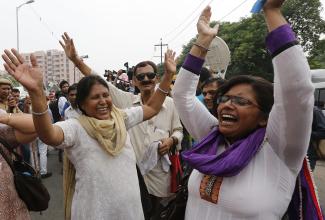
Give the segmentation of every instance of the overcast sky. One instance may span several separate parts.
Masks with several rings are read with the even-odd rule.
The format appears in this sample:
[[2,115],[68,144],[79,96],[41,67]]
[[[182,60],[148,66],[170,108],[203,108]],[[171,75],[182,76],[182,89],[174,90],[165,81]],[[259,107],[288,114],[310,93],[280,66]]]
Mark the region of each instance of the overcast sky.
[[[68,32],[73,38],[80,55],[88,55],[87,63],[97,71],[103,73],[105,69],[116,69],[123,68],[123,64],[128,61],[130,65],[134,65],[140,61],[149,60],[159,63],[161,58],[154,56],[160,56],[160,48],[153,45],[160,44],[160,38],[179,54],[183,45],[196,35],[196,23],[197,17],[203,8],[211,2],[212,12],[212,20],[219,20],[241,4],[239,8],[222,20],[237,21],[242,17],[250,16],[249,11],[256,0],[154,0],[51,0],[35,0],[33,4],[25,5],[19,9],[20,52],[31,52],[39,50],[61,49],[58,40],[64,31]],[[16,47],[16,7],[27,1],[21,0],[0,0],[1,15],[0,13],[1,32],[0,49]],[[0,60],[0,69],[4,69]],[[325,5],[325,0],[321,0],[322,4]],[[325,18],[324,10],[321,17]]]

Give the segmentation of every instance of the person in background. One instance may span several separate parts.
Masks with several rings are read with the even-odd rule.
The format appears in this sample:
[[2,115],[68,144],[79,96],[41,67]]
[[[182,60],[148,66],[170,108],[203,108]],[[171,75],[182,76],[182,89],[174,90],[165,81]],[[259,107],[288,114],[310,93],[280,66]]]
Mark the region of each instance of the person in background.
[[205,67],[202,67],[201,71],[200,72],[199,82],[197,86],[196,92],[196,96],[203,104],[204,102],[204,97],[202,93],[202,84],[208,79],[212,76],[210,71]]
[[71,118],[77,118],[79,117],[81,113],[77,106],[76,100],[77,92],[77,88],[78,84],[76,83],[72,85],[71,85],[68,90],[68,101],[70,105],[69,106],[65,111],[64,115],[64,119],[67,120]]
[[221,78],[211,77],[210,77],[202,83],[202,94],[204,98],[203,97],[203,102],[210,112],[213,111],[215,97],[217,93],[218,88],[224,84],[225,82],[225,80]]
[[62,80],[59,84],[60,89],[61,93],[59,93],[58,103],[58,107],[59,113],[61,116],[61,118],[65,117],[63,116],[67,101],[67,96],[69,85],[69,84],[66,80]]
[[0,78],[0,109],[2,109],[6,111],[7,112],[9,111],[8,100],[8,98],[10,94],[12,87],[11,83],[8,79],[2,78]]
[[315,167],[316,167],[316,163],[319,158],[318,157],[316,149],[319,143],[322,139],[325,139],[325,117],[322,111],[319,107],[315,106],[314,105],[313,113],[312,130],[311,135],[310,142],[307,155],[310,163],[311,170],[314,171]]

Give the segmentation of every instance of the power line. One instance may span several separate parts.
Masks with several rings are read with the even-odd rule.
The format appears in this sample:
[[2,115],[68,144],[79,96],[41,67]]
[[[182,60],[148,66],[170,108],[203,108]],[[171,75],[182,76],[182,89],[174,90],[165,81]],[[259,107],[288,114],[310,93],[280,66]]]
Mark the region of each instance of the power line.
[[227,14],[220,19],[219,22],[220,22],[231,14],[239,8],[249,0],[244,0],[242,3],[237,6]]
[[[168,41],[169,44],[177,38],[178,38],[180,34],[188,28],[199,16],[201,12],[196,16],[192,18],[194,19],[190,20],[190,22],[182,29],[180,29],[182,30],[178,32],[172,39]],[[209,5],[215,0],[210,0],[208,4],[206,5]]]
[[[168,42],[169,44],[179,37],[181,33],[187,29],[199,16],[198,14],[197,16],[196,16],[191,20],[189,24],[184,27],[181,31],[170,40]],[[243,2],[238,5],[228,13],[216,22],[220,22],[230,15],[243,5],[249,0],[244,0]],[[209,5],[215,0],[211,0],[208,5]]]
[[58,37],[50,27],[42,18],[39,14],[33,7],[29,5],[30,8],[34,14],[39,20],[40,22],[46,30],[50,33],[53,38],[55,38],[56,41],[59,41],[59,38]]
[[183,19],[183,21],[177,26],[165,35],[164,36],[163,38],[165,38],[172,33],[182,26],[187,20],[188,22],[188,19],[192,17],[195,12],[200,8],[205,1],[206,0],[203,0],[185,19]]

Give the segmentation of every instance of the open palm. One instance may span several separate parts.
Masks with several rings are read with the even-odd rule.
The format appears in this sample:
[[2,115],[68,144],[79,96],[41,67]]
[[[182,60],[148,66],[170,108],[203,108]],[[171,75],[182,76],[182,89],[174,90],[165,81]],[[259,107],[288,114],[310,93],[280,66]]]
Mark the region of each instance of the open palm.
[[168,49],[166,53],[165,54],[165,60],[164,65],[165,69],[165,73],[170,74],[175,74],[176,72],[176,64],[175,55],[176,53],[172,50]]
[[63,35],[62,34],[62,38],[64,42],[64,43],[61,41],[59,41],[60,44],[64,50],[66,55],[70,60],[75,61],[78,57],[78,55],[74,45],[73,39],[69,37],[69,36],[65,31]]
[[42,89],[43,83],[43,76],[41,70],[38,68],[36,59],[34,55],[30,55],[31,63],[32,65],[27,64],[21,55],[14,49],[12,49],[11,52],[8,50],[4,50],[5,54],[2,55],[3,60],[5,61],[4,66],[7,72],[11,75],[19,82],[29,91],[38,90],[38,89]]
[[213,38],[217,35],[218,31],[218,23],[215,27],[211,27],[209,26],[211,15],[211,10],[210,6],[207,6],[202,12],[197,23],[197,28],[199,35],[203,35],[208,36],[212,38]]

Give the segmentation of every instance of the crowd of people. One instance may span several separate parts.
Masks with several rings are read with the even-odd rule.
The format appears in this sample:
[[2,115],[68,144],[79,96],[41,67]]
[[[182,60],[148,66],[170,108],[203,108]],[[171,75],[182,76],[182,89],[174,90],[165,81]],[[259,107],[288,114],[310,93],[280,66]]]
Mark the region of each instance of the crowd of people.
[[[299,219],[322,220],[322,214],[306,157],[313,126],[314,89],[311,82],[309,65],[292,29],[280,12],[284,0],[267,0],[263,8],[268,31],[265,45],[273,58],[274,84],[258,77],[243,75],[226,80],[217,77],[203,66],[211,42],[217,36],[219,26],[210,27],[211,9],[208,5],[202,12],[197,23],[197,38],[178,73],[175,82],[176,66],[175,52],[169,49],[165,54],[163,78],[159,80],[156,65],[150,61],[143,61],[134,66],[130,75],[121,70],[114,75],[108,72],[106,81],[79,57],[72,38],[65,32],[62,36],[61,45],[68,57],[84,76],[78,83],[71,85],[66,81],[59,82],[59,91],[44,92],[42,73],[34,56],[30,56],[31,65],[14,49],[4,51],[3,57],[5,70],[27,89],[29,95],[20,100],[19,91],[13,88],[10,80],[0,79],[0,132],[3,138],[24,157],[25,162],[33,164],[35,157],[30,151],[36,138],[40,162],[40,173],[43,178],[51,177],[51,172],[47,171],[47,152],[49,146],[59,150],[59,160],[63,162],[64,219],[79,220],[83,219],[154,220],[161,209],[161,202],[174,197],[178,190],[172,190],[171,183],[175,183],[174,167],[169,156],[178,154],[183,166],[190,174],[188,182],[188,196],[184,218],[188,220],[286,219]],[[0,155],[0,219],[30,219],[28,209],[15,190],[13,174],[5,160]],[[10,152],[0,145],[9,156]],[[132,80],[127,76],[132,75]]]

